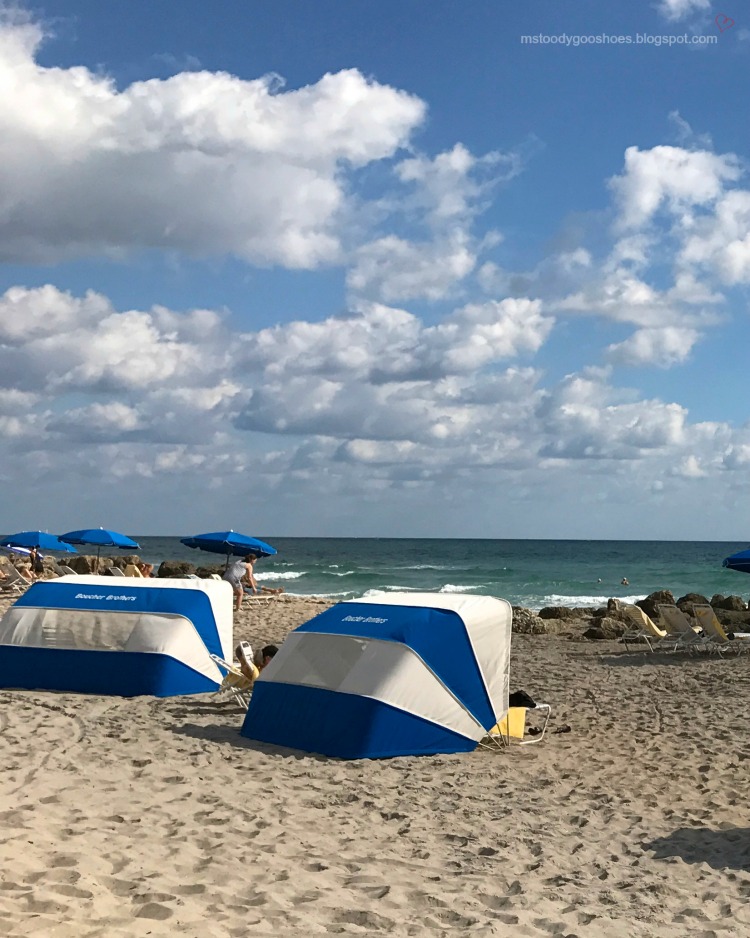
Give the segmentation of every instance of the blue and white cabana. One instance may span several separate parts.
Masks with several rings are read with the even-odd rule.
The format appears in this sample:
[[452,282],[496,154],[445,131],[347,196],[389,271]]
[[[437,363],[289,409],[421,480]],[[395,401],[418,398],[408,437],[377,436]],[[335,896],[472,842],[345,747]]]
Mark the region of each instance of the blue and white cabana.
[[470,751],[507,712],[512,611],[506,600],[457,594],[389,593],[371,599],[341,602],[292,631],[256,683],[241,734],[255,740],[344,758],[366,758]]
[[233,602],[231,586],[224,581],[189,579],[136,580],[99,576],[67,576],[33,584],[0,619],[0,687],[55,690],[126,696],[148,695],[167,696],[217,691],[223,676],[209,655],[232,658]]

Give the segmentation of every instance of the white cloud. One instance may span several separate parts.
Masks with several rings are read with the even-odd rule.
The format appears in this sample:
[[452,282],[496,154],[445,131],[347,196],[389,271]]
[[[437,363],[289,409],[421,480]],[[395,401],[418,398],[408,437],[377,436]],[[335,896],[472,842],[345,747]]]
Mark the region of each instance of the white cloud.
[[[479,239],[472,234],[472,226],[476,217],[488,207],[487,195],[499,182],[508,180],[521,171],[524,161],[519,153],[504,154],[492,152],[481,157],[474,156],[460,143],[450,150],[439,154],[433,159],[423,155],[414,156],[397,164],[394,172],[407,191],[384,198],[380,209],[387,209],[391,224],[394,216],[402,216],[408,225],[416,223],[420,233],[409,239],[390,233],[362,244],[356,251],[347,278],[347,285],[354,294],[388,302],[401,302],[414,299],[441,300],[455,294],[456,288],[474,269],[480,252],[496,246],[503,240],[500,233],[492,230]],[[423,228],[429,237],[424,239]]]
[[702,467],[701,462],[695,455],[688,455],[677,465],[673,471],[675,475],[690,479],[703,478],[707,476],[708,472]]
[[660,0],[659,5],[660,11],[670,20],[678,20],[686,17],[697,11],[710,10],[711,7],[710,0]]
[[354,263],[347,276],[347,287],[359,294],[375,297],[386,302],[402,301],[421,298],[436,300],[444,299],[474,268],[477,257],[468,239],[460,229],[449,239],[423,243],[414,243],[392,235],[384,237],[363,246],[356,252]]
[[[369,303],[350,316],[315,322],[299,321],[245,335],[208,310],[181,313],[163,308],[117,311],[106,297],[94,293],[78,298],[49,287],[37,290],[13,289],[0,300],[1,346],[35,367],[31,377],[0,370],[7,387],[0,424],[8,483],[32,480],[45,493],[78,491],[83,478],[87,497],[114,484],[121,492],[146,479],[149,505],[187,498],[196,512],[210,490],[213,511],[242,491],[289,506],[307,504],[313,491],[327,504],[325,492],[336,491],[338,500],[391,499],[408,512],[408,502],[398,502],[399,491],[426,498],[489,482],[530,498],[580,485],[588,475],[598,479],[591,489],[611,493],[627,463],[627,484],[648,491],[657,477],[668,495],[674,485],[705,482],[721,472],[730,479],[747,471],[748,435],[723,424],[690,424],[685,407],[612,386],[609,368],[589,368],[544,388],[542,371],[518,362],[541,347],[553,325],[539,301],[512,299],[464,305],[433,325],[406,311]],[[129,337],[128,356],[138,380],[127,374],[120,346]],[[161,378],[152,373],[153,356],[165,360]],[[648,348],[672,347],[662,334]],[[78,373],[72,384],[63,376]]]
[[606,351],[610,360],[630,365],[641,366],[653,365],[664,368],[685,362],[694,346],[700,337],[700,332],[691,328],[669,327],[657,328],[639,329],[623,342],[609,346]]
[[0,258],[17,261],[51,261],[87,254],[157,247],[201,255],[231,253],[252,262],[311,268],[339,257],[341,216],[346,207],[344,170],[394,156],[425,117],[425,106],[417,97],[369,80],[353,69],[329,74],[307,87],[283,92],[275,75],[247,82],[225,73],[183,72],[165,80],[139,81],[120,91],[109,78],[82,68],[47,68],[35,61],[43,36],[39,25],[6,23],[0,29],[0,167]]
[[413,185],[414,191],[406,203],[408,208],[419,209],[434,227],[455,226],[457,221],[464,220],[478,213],[484,207],[481,200],[500,182],[508,181],[521,172],[524,165],[524,159],[520,152],[502,153],[496,150],[480,157],[473,156],[463,144],[456,144],[451,150],[439,154],[433,158],[421,155],[404,160],[396,166],[396,174],[403,183]]
[[679,111],[673,110],[668,115],[668,119],[675,129],[676,136],[679,144],[686,147],[706,149],[710,150],[713,149],[713,143],[710,134],[697,134],[687,120],[683,118]]
[[378,384],[391,381],[437,380],[451,375],[467,373],[488,364],[538,350],[550,332],[554,320],[542,315],[540,302],[524,299],[507,299],[463,306],[436,326],[426,326],[413,314],[379,304],[362,304],[359,311],[344,317],[330,318],[318,323],[295,322],[270,328],[248,337],[240,359],[250,367],[263,370],[270,377],[306,374],[325,374],[334,380],[349,375]]
[[732,155],[720,156],[706,150],[692,151],[670,146],[656,146],[647,151],[631,146],[625,151],[625,172],[609,181],[620,207],[620,223],[623,228],[637,228],[647,224],[664,204],[675,214],[687,214],[690,207],[706,205],[716,200],[722,193],[725,183],[737,180],[742,172],[738,160]]
[[686,238],[679,259],[683,265],[699,265],[707,269],[726,284],[750,283],[750,190],[734,190],[725,194],[717,203],[712,215],[699,220]]
[[111,392],[140,390],[172,384],[190,386],[219,371],[225,356],[219,337],[221,333],[219,316],[209,311],[195,311],[177,318],[159,306],[148,312],[136,311],[116,312],[105,297],[91,291],[80,299],[48,285],[37,289],[12,288],[0,297],[0,386],[13,387],[32,392],[36,390],[58,393],[68,390]]
[[628,401],[619,399],[624,395],[608,385],[609,372],[605,369],[590,369],[585,372],[569,376],[557,387],[549,390],[539,410],[548,440],[541,450],[543,456],[579,460],[631,460],[651,456],[658,451],[678,447],[685,443],[688,411],[676,404],[666,404],[657,400]]

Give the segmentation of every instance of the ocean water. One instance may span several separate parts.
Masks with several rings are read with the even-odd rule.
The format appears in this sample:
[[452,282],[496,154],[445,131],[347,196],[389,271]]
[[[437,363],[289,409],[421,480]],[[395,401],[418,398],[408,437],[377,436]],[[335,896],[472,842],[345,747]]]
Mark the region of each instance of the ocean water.
[[[716,593],[750,596],[750,575],[729,571],[720,566],[724,557],[748,546],[738,542],[691,542],[538,540],[466,540],[334,538],[276,538],[259,535],[277,548],[279,554],[256,563],[257,580],[267,586],[283,586],[288,594],[342,599],[374,596],[379,590],[461,592],[502,597],[514,604],[536,609],[549,605],[600,605],[612,596],[633,601],[659,589],[671,589],[676,598],[692,591],[711,597]],[[221,563],[222,557],[187,548],[174,537],[140,537],[141,558],[156,564],[165,559],[193,561],[196,565]],[[622,577],[627,577],[630,586],[621,586]]]

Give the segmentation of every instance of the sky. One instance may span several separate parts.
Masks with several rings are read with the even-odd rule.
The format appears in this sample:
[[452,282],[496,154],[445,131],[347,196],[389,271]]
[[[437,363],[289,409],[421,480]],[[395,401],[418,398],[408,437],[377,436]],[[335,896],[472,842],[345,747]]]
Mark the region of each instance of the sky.
[[105,526],[135,535],[185,535],[229,528],[260,536],[334,536],[746,540],[750,535],[750,417],[747,395],[750,253],[750,130],[745,107],[750,59],[750,17],[737,1],[663,0],[623,4],[612,0],[293,0],[182,0],[178,5],[132,0],[53,0],[42,5],[0,6],[0,454],[4,531]]

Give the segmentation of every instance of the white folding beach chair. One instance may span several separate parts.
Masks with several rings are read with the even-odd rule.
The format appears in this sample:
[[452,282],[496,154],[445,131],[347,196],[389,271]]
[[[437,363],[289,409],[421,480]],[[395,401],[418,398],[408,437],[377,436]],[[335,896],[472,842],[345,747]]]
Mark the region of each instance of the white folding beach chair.
[[676,605],[666,604],[659,604],[657,608],[668,632],[676,638],[675,650],[686,650],[692,653],[701,648],[706,648],[709,644],[709,640],[700,627],[693,624],[690,620]]
[[217,655],[211,654],[210,657],[225,674],[224,680],[216,693],[220,695],[230,694],[244,711],[248,708],[253,682],[249,680],[241,670]]
[[11,593],[18,593],[22,592],[30,586],[30,582],[22,576],[15,566],[11,564],[7,564],[2,566],[2,572],[5,576],[0,582],[0,592]]
[[708,646],[714,649],[720,654],[726,651],[733,651],[738,654],[750,650],[750,633],[733,633],[735,637],[731,639],[718,619],[712,607],[708,604],[694,604],[693,609],[697,620],[709,640]]
[[62,564],[58,564],[60,570],[66,575],[78,575],[77,572],[70,567],[66,565]]
[[629,651],[629,644],[643,640],[651,653],[656,649],[666,649],[673,650],[679,640],[667,631],[659,628],[642,608],[632,604],[621,604],[620,609],[627,618],[632,628],[622,636],[621,640]]
[[267,605],[278,600],[278,595],[274,594],[266,594],[260,593],[256,595],[252,594],[251,592],[245,591],[243,599],[243,604],[248,608],[253,605]]
[[125,577],[126,575],[123,570],[116,566],[112,566],[109,570],[109,574],[113,576],[120,577]]

